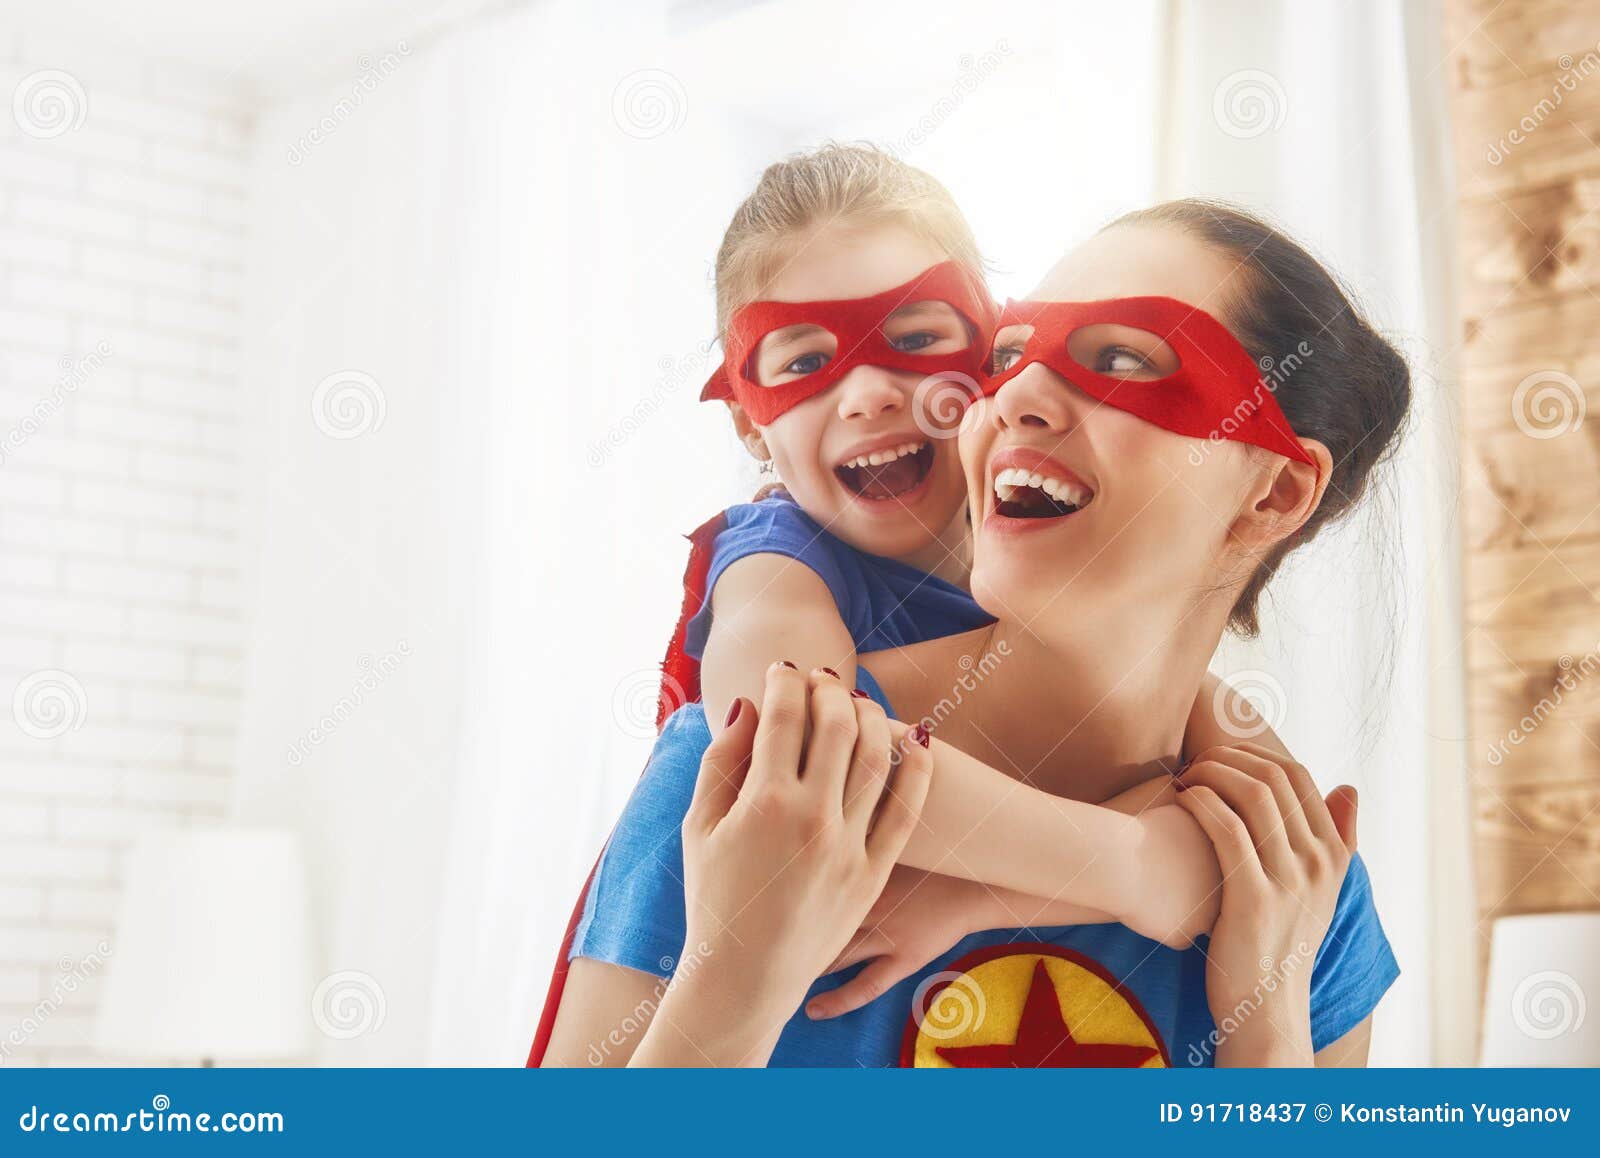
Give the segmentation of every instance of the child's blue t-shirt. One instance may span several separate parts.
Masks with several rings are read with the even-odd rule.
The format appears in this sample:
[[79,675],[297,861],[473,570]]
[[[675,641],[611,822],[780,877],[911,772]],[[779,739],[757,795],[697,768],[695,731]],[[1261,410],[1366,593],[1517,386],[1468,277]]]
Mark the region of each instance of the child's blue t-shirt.
[[789,557],[809,567],[824,581],[854,642],[858,654],[921,642],[978,628],[994,621],[966,591],[944,580],[903,563],[857,550],[825,530],[785,493],[780,491],[757,502],[735,506],[726,510],[726,525],[715,539],[706,584],[706,600],[686,626],[684,650],[692,659],[702,658],[712,623],[711,593],[726,568],[746,556],[763,553]]
[[[813,1022],[799,1009],[783,1030],[769,1063],[774,1066],[891,1066],[915,1062],[971,1038],[1009,1041],[1037,972],[1043,972],[1066,1014],[1040,1031],[1081,1046],[1114,1041],[1112,1056],[1086,1049],[1079,1064],[1103,1064],[1095,1058],[1119,1056],[1124,1064],[1213,1065],[1217,1042],[1235,1019],[1248,1020],[1251,1008],[1234,1010],[1219,1029],[1205,999],[1206,937],[1187,950],[1170,949],[1117,924],[991,930],[971,935],[867,1006],[838,1018]],[[668,720],[594,876],[570,953],[668,978],[687,949],[680,826],[689,805],[703,752],[711,740],[701,704],[682,707]],[[1313,1047],[1319,1050],[1343,1037],[1369,1015],[1400,972],[1376,912],[1368,873],[1358,855],[1351,860],[1332,922],[1312,964],[1311,1019]],[[815,982],[807,997],[839,986],[863,966],[855,966]],[[869,672],[858,668],[860,686],[888,711],[890,707]],[[909,1035],[913,1002],[938,1002]],[[1262,997],[1291,969],[1287,962],[1267,970]],[[936,997],[942,984],[954,986],[943,1001]]]

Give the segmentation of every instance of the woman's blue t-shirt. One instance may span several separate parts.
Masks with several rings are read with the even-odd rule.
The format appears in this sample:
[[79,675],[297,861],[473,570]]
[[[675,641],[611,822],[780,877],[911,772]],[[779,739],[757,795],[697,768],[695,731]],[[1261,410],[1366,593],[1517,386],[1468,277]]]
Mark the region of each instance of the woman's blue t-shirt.
[[[914,1000],[934,991],[928,986],[960,975],[986,958],[1016,957],[1030,969],[1041,952],[1071,963],[1048,971],[1064,1008],[1088,1009],[1087,1017],[1113,1017],[1112,1006],[1139,1017],[1170,1065],[1211,1066],[1220,1033],[1205,998],[1206,937],[1188,950],[1172,950],[1116,924],[984,931],[970,936],[865,1007],[835,1019],[814,1022],[799,1010],[784,1028],[769,1063],[774,1066],[898,1066]],[[711,738],[700,703],[684,706],[668,720],[642,776],[608,844],[589,891],[570,953],[668,978],[685,952],[685,907],[680,827],[690,802],[702,755]],[[1371,1013],[1400,972],[1377,915],[1367,872],[1358,855],[1352,858],[1330,927],[1314,958],[1311,995],[1312,1046],[1319,1050],[1344,1036]],[[815,983],[807,997],[836,987],[861,967],[856,966]],[[866,670],[859,669],[859,685],[888,711],[882,691]],[[998,1005],[1019,999],[1014,993],[977,1012],[1001,1020],[1007,1015]],[[1231,1016],[1246,1019],[1251,1010],[1242,1007]]]
[[827,531],[781,490],[757,502],[735,506],[725,511],[726,525],[715,539],[706,584],[706,599],[686,627],[684,651],[695,660],[702,657],[712,623],[711,594],[724,571],[736,561],[754,554],[775,554],[793,559],[812,569],[826,585],[859,653],[888,649],[972,630],[994,621],[965,590],[905,563],[859,551]]

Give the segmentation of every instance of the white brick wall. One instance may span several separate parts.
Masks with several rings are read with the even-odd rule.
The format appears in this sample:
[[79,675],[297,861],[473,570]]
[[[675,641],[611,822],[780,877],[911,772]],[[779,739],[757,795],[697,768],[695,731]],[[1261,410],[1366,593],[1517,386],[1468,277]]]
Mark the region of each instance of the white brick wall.
[[[0,31],[0,723],[0,1065],[89,1062],[95,982],[77,965],[111,939],[123,849],[142,830],[218,818],[227,803],[237,721],[242,642],[236,528],[239,492],[238,303],[245,246],[247,103],[222,81],[165,65],[132,66],[124,54]],[[18,88],[47,83],[43,70],[68,71],[87,99],[82,123],[51,137],[55,121],[12,116]],[[75,728],[64,731],[45,705],[54,689]],[[74,120],[77,96],[67,85],[65,116]],[[40,693],[30,707],[13,699],[30,688]]]

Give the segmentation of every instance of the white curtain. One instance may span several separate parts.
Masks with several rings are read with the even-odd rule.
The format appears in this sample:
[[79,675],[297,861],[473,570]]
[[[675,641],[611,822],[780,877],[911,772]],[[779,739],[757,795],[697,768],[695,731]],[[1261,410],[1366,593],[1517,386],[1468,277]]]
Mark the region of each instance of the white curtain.
[[1413,365],[1415,398],[1410,433],[1373,506],[1293,559],[1270,589],[1260,641],[1226,644],[1213,667],[1253,695],[1324,787],[1353,782],[1361,792],[1360,840],[1386,929],[1404,971],[1376,1018],[1372,1064],[1472,1064],[1476,1010],[1472,978],[1477,946],[1466,852],[1458,556],[1454,524],[1456,417],[1450,364],[1455,340],[1449,257],[1454,229],[1444,90],[1446,45],[1433,3],[1394,5],[1380,0],[1234,0],[1172,3],[1170,92],[1162,196],[1215,196],[1264,210],[1339,271],[1378,324],[1402,345]]

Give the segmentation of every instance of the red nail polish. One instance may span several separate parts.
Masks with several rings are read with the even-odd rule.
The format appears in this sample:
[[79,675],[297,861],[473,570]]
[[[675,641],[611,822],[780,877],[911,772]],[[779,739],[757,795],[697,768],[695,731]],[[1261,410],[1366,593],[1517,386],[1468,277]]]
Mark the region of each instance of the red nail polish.
[[791,670],[797,670],[796,665],[788,660],[781,660],[781,665]]
[[1189,787],[1187,784],[1179,782],[1175,786],[1175,791],[1180,793],[1184,791]]
[[730,707],[725,723],[725,727],[731,727],[740,715],[742,708],[743,700],[736,698]]
[[923,725],[919,723],[913,729],[911,735],[915,741],[926,749],[929,748],[929,736],[927,731]]
[[820,669],[828,675],[836,679],[840,678],[837,672],[830,668],[825,666]]
[[858,688],[859,689],[852,689],[850,693],[853,698],[865,700],[870,700],[871,698],[869,694]]

